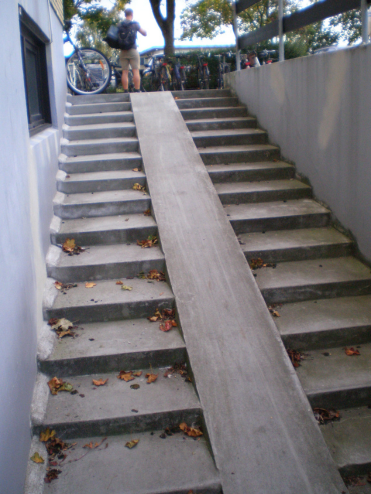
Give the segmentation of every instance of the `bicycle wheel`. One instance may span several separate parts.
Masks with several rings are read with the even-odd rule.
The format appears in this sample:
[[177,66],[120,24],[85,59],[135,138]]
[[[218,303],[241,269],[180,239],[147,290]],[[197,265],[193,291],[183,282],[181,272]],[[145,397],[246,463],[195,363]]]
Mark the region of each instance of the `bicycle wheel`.
[[184,69],[180,69],[180,90],[184,91],[186,86],[186,74]]
[[203,73],[204,86],[203,88],[207,90],[209,89],[209,72],[208,67],[204,67]]
[[163,66],[161,70],[161,85],[160,90],[163,91],[168,91],[169,89],[169,80],[168,73],[165,66]]
[[203,89],[203,74],[199,67],[197,70],[197,77],[199,84],[199,89]]
[[109,61],[102,53],[95,49],[91,48],[83,48],[79,50],[81,61],[77,52],[73,53],[66,63],[67,75],[67,83],[71,90],[77,94],[81,95],[90,94],[100,94],[109,85],[111,78],[111,67]]

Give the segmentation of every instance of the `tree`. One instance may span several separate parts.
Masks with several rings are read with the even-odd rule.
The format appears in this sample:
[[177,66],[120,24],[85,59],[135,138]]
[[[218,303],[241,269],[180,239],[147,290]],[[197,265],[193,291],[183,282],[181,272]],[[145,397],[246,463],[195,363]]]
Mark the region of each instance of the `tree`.
[[156,21],[159,26],[165,41],[165,49],[164,51],[166,56],[172,56],[174,53],[174,31],[175,9],[175,0],[166,0],[166,17],[163,16],[160,9],[161,4],[161,0],[150,0],[151,5],[154,17],[155,17]]
[[361,13],[360,9],[356,9],[344,13],[334,17],[330,21],[330,26],[337,28],[340,26],[341,28],[340,39],[348,42],[349,45],[359,40],[362,34],[362,24]]

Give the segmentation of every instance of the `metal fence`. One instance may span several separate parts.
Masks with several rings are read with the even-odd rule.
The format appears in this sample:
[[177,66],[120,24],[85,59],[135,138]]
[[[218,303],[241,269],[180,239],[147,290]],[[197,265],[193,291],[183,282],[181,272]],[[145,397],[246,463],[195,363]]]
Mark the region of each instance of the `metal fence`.
[[240,60],[239,54],[240,50],[247,47],[275,37],[279,37],[279,60],[284,61],[284,34],[302,28],[311,24],[342,13],[355,9],[361,9],[362,15],[362,42],[367,44],[369,40],[367,7],[371,4],[371,0],[322,0],[305,8],[286,16],[283,15],[283,4],[284,0],[279,0],[278,19],[263,27],[242,35],[238,36],[237,15],[252,6],[260,2],[262,0],[239,0],[233,3],[234,9],[234,27],[236,38],[236,62],[237,70],[240,69]]

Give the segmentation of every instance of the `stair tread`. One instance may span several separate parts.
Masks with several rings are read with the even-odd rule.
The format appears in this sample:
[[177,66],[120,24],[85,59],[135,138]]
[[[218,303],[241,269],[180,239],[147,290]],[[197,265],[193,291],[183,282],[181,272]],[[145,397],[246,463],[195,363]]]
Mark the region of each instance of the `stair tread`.
[[63,126],[63,130],[76,131],[104,129],[121,128],[133,128],[135,129],[136,127],[134,122],[115,122],[111,123],[105,123],[91,124],[87,124],[75,126],[73,126],[65,124]]
[[127,263],[141,261],[164,260],[164,256],[161,250],[158,246],[142,249],[138,245],[132,244],[128,245],[124,244],[114,244],[112,245],[100,245],[90,246],[89,250],[78,256],[70,256],[63,252],[61,248],[53,245],[50,246],[47,257],[47,264],[50,266],[56,266],[62,268],[74,267],[91,266],[106,264],[113,264],[123,262]]
[[[59,233],[73,235],[74,233],[95,232],[104,232],[111,229],[118,230],[132,229],[135,228],[139,230],[146,227],[152,227],[157,226],[152,216],[145,216],[142,214],[132,214],[128,215],[123,215],[87,218],[81,218],[70,220],[59,221],[61,220],[55,216],[53,220],[53,226],[56,225],[55,230]],[[138,232],[138,238],[140,238],[140,232]]]
[[[247,108],[243,105],[238,105],[234,106],[229,106],[209,107],[188,108],[181,108],[178,110],[182,113],[198,111],[210,111],[210,112],[218,110],[225,110],[230,109],[228,110],[234,109],[232,110],[239,109],[245,109]],[[185,99],[187,98],[184,99],[180,101],[193,101],[190,99]],[[214,99],[216,98],[211,98]],[[175,100],[178,101],[180,100]]]
[[68,174],[60,170],[59,170],[57,174],[57,180],[64,181],[68,183],[77,182],[93,182],[103,180],[137,179],[145,178],[145,174],[141,171],[135,172],[132,170],[125,170],[103,171],[80,173],[72,173]]
[[[98,323],[88,323],[83,325],[83,330],[77,329],[78,338],[63,338],[58,341],[55,346],[53,352],[46,360],[50,361],[69,360],[80,358],[87,359],[102,356],[114,356],[118,354],[130,354],[140,352],[154,352],[158,350],[182,348],[186,347],[178,329],[165,333],[159,330],[159,322],[154,323],[144,319],[135,319]],[[94,337],[94,341],[89,340]]]
[[279,169],[286,168],[293,168],[293,166],[285,162],[281,161],[263,161],[265,162],[239,163],[217,164],[210,165],[206,165],[206,169],[211,176],[218,173],[223,172],[243,171],[248,170],[263,170],[273,168]]
[[256,117],[219,117],[221,118],[214,117],[216,118],[198,119],[194,119],[186,120],[186,124],[195,124],[210,123],[235,122],[256,121]]
[[66,205],[70,206],[84,204],[91,204],[111,202],[136,201],[149,200],[149,194],[137,190],[127,189],[122,190],[106,191],[82,193],[66,194],[59,192],[56,193],[53,203],[60,205]]
[[54,294],[54,299],[47,299],[45,302],[45,308],[51,310],[74,308],[83,307],[89,308],[94,307],[99,309],[103,305],[124,304],[155,300],[163,301],[175,299],[170,287],[166,282],[150,282],[147,280],[133,278],[122,281],[129,286],[132,287],[132,291],[126,290],[122,290],[120,285],[116,285],[115,280],[97,280],[95,286],[91,288],[86,288],[84,283],[79,283],[76,287],[69,290],[64,294],[52,287],[51,288],[52,295],[54,290],[59,293]]
[[228,129],[206,130],[192,131],[191,134],[193,138],[202,137],[211,137],[226,136],[249,135],[266,135],[266,132],[260,129],[251,128],[243,129]]
[[287,216],[315,214],[325,214],[330,212],[328,210],[312,199],[301,199],[299,200],[291,200],[286,202],[280,201],[275,201],[263,203],[258,203],[234,205],[225,206],[226,213],[230,215],[230,220],[246,219],[269,218],[277,218]]
[[89,106],[90,107],[94,108],[95,107],[107,107],[113,105],[111,104],[116,104],[118,105],[124,103],[130,103],[130,99],[125,99],[122,101],[112,101],[94,102],[88,101],[79,103],[77,104],[71,104],[74,108],[85,107]]
[[[321,427],[321,431],[328,446],[338,467],[342,469],[357,465],[366,465],[371,463],[371,409],[364,407],[341,410],[341,417],[340,421],[335,421],[330,424]],[[360,494],[365,492],[363,487],[360,491],[356,490],[350,492],[360,492]]]
[[327,331],[340,328],[371,327],[371,295],[363,295],[365,296],[346,297],[342,297],[331,299],[324,299],[284,304],[279,310],[280,318],[274,319],[281,335],[285,335],[309,333],[323,331]]
[[[61,144],[65,146],[74,146],[78,145],[87,146],[103,144],[125,143],[132,142],[138,142],[137,137],[114,137],[116,138],[111,138],[89,139],[83,139],[70,141],[65,138],[61,139]],[[126,154],[125,152],[121,154]]]
[[[117,378],[118,372],[125,369],[119,369],[114,373],[105,373],[80,376],[69,376],[68,381],[79,394],[74,395],[62,392],[55,396],[49,394],[44,421],[45,426],[52,427],[63,424],[74,427],[86,422],[98,421],[111,421],[117,419],[122,419],[130,421],[140,421],[141,416],[159,414],[170,411],[195,410],[200,409],[200,404],[192,384],[186,381],[179,376],[170,378],[164,378],[164,369],[152,368],[143,370],[142,376],[128,382]],[[93,388],[92,379],[109,379],[104,386]],[[146,373],[158,374],[158,378],[154,383],[148,384],[145,377]],[[140,388],[136,390],[129,387],[133,384],[139,384]],[[132,409],[138,410],[138,413],[132,412]],[[84,400],[78,395],[83,394]],[[99,398],[99,406],[96,405]]]
[[[74,163],[79,163],[87,161],[92,162],[96,161],[100,162],[103,160],[117,160],[134,159],[141,158],[141,155],[137,152],[125,152],[121,153],[109,153],[93,155],[82,155],[73,157],[62,154],[60,155],[59,160],[60,162],[73,164]],[[70,142],[76,142],[75,140]]]
[[[152,435],[148,432],[143,433],[119,435],[109,437],[105,442],[110,445],[106,450],[104,442],[101,448],[92,451],[79,461],[69,461],[79,458],[87,451],[82,447],[89,442],[99,443],[104,437],[93,437],[73,440],[77,443],[73,451],[69,453],[58,480],[47,485],[47,492],[51,494],[65,494],[89,492],[103,494],[161,494],[184,493],[192,491],[213,494],[219,494],[221,490],[217,471],[205,438],[195,442],[192,438],[183,439],[181,434],[175,434],[165,439],[159,438],[159,431]],[[139,440],[138,446],[130,450],[124,446],[134,438]]]
[[199,148],[200,155],[204,154],[223,153],[228,152],[232,153],[232,152],[255,151],[279,150],[279,148],[275,146],[267,144],[253,144],[249,145],[241,145],[219,146],[214,146]]
[[309,285],[342,283],[369,280],[371,286],[371,270],[353,256],[336,258],[286,262],[278,263],[276,268],[264,268],[257,270],[257,281],[258,285],[261,290],[279,288],[307,286]]
[[338,244],[353,244],[351,240],[332,227],[326,227],[322,228],[316,228],[272,231],[268,231],[264,234],[260,232],[256,233],[248,233],[240,234],[239,237],[242,244],[242,248],[245,253],[252,251],[261,251],[264,256],[264,251],[273,251],[277,249],[282,249],[305,248],[321,245]]
[[221,183],[215,184],[215,189],[219,195],[224,194],[243,192],[268,191],[282,190],[293,189],[310,189],[312,188],[298,180],[293,179],[293,180],[287,179],[289,180],[271,180],[265,181],[243,182],[233,182]]
[[[371,387],[371,343],[366,344],[356,345],[360,352],[360,356],[348,356],[345,354],[344,347],[330,348],[323,352],[323,350],[312,350],[309,352],[310,358],[301,361],[301,365],[297,369],[297,373],[305,392],[309,395],[337,390],[356,389],[364,386]],[[330,354],[326,357],[323,353]]]

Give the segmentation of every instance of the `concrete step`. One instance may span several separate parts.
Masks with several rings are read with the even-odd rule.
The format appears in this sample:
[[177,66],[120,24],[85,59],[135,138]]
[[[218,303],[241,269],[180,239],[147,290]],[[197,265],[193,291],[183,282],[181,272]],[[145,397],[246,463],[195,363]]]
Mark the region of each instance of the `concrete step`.
[[203,148],[199,148],[200,155],[205,165],[246,162],[266,161],[279,160],[280,156],[280,150],[278,147],[266,144],[255,144],[251,145],[218,146]]
[[307,198],[312,196],[312,188],[297,180],[289,179],[287,180],[279,180],[252,182],[234,182],[221,184],[215,184],[215,188],[218,194],[222,204],[230,204],[251,203]]
[[151,323],[146,318],[120,321],[84,324],[83,329],[76,329],[75,334],[79,337],[71,338],[64,337],[56,342],[50,355],[38,359],[38,365],[41,372],[54,376],[71,376],[113,372],[118,372],[124,369],[136,370],[150,367],[162,367],[186,361],[186,347],[177,327],[166,333],[159,330],[159,323]]
[[115,112],[131,111],[131,102],[105,102],[103,103],[75,104],[73,105],[70,103],[66,103],[66,113],[70,115],[83,115],[100,113]]
[[70,115],[66,113],[64,117],[64,120],[67,125],[74,126],[84,125],[105,124],[113,123],[118,122],[134,122],[134,117],[132,111],[124,111],[120,112],[116,111],[117,112],[96,113],[94,114]]
[[257,123],[256,118],[252,117],[237,117],[233,118],[225,118],[201,119],[187,120],[186,123],[188,128],[190,132],[205,130],[232,129],[252,128],[256,128]]
[[[320,427],[325,440],[341,473],[343,476],[358,475],[367,475],[371,470],[371,409],[367,407],[340,410],[341,419]],[[365,486],[356,488],[350,488],[348,492],[363,494],[369,492],[366,481]]]
[[[118,372],[81,376],[69,376],[68,381],[79,393],[74,395],[64,392],[54,396],[48,392],[44,416],[41,425],[37,420],[33,420],[33,432],[36,434],[48,427],[56,431],[56,435],[65,439],[80,437],[86,437],[100,434],[109,435],[126,433],[130,434],[147,431],[163,429],[171,425],[178,425],[182,422],[191,423],[196,421],[200,422],[201,410],[200,404],[192,384],[179,377],[175,379],[163,377],[164,369],[152,368],[145,368],[141,377],[137,377],[132,381],[126,382],[117,378]],[[145,376],[147,372],[159,374],[155,383],[147,384]],[[92,379],[109,379],[105,386],[95,387],[92,383]],[[45,381],[39,380],[38,385],[43,387],[47,386],[47,379],[45,375]],[[129,387],[134,383],[139,384],[140,388],[136,390]]]
[[263,268],[255,271],[257,283],[267,303],[284,303],[323,298],[331,298],[345,296],[365,295],[371,293],[371,269],[355,258],[351,257],[344,257],[303,261],[286,262],[277,264],[276,268]]
[[93,192],[107,191],[128,189],[132,189],[135,183],[145,186],[146,184],[146,178],[143,172],[135,172],[131,169],[127,170],[107,171],[102,171],[82,173],[75,173],[68,176],[65,171],[59,170],[57,174],[57,190],[66,194],[84,193]]
[[72,219],[93,217],[100,216],[107,216],[142,213],[151,207],[151,202],[148,194],[135,190],[112,191],[89,193],[83,193],[67,195],[60,192],[57,192],[54,198],[53,203],[54,214],[63,219]]
[[310,402],[313,407],[330,408],[346,408],[371,405],[371,343],[367,344],[357,345],[360,355],[356,356],[347,356],[343,347],[328,348],[324,353],[323,349],[310,351],[310,358],[301,361],[301,365],[297,369],[297,374]]
[[91,246],[89,250],[79,255],[70,256],[63,252],[60,247],[54,246],[50,246],[46,259],[48,276],[54,278],[59,281],[65,283],[100,280],[105,279],[116,279],[137,276],[142,271],[147,273],[152,269],[156,269],[163,272],[165,269],[165,261],[164,256],[159,247],[155,246],[151,248],[143,249],[134,244],[128,245],[116,244],[118,245],[103,245]]
[[371,342],[371,295],[366,296],[344,297],[329,299],[324,299],[285,304],[278,309],[280,316],[275,321],[286,347],[305,350],[320,349],[338,346],[350,346]]
[[214,98],[227,97],[232,97],[230,89],[225,89],[219,90],[211,89],[209,90],[194,90],[176,91],[172,91],[172,94],[175,99],[186,99],[205,98],[209,98],[216,97]]
[[207,169],[211,179],[216,184],[230,182],[241,182],[262,180],[283,179],[289,179],[294,177],[295,173],[295,168],[291,165],[282,161],[275,160],[277,161],[270,161],[247,163],[235,163],[225,164],[207,165]]
[[63,244],[67,238],[72,238],[76,240],[77,245],[83,246],[96,245],[119,244],[135,242],[146,238],[150,235],[157,235],[157,227],[154,218],[140,214],[133,214],[131,215],[124,215],[105,217],[84,218],[72,220],[66,220],[62,221],[59,217],[54,216],[51,223],[50,231],[52,244],[57,245]]
[[[51,494],[65,494],[89,492],[93,494],[183,494],[190,493],[221,494],[222,490],[217,471],[207,441],[203,438],[196,441],[191,438],[183,438],[179,433],[162,440],[160,436],[161,431],[157,431],[152,436],[150,432],[112,436],[107,439],[98,450],[94,450],[79,460],[86,451],[83,446],[88,443],[100,443],[105,436],[95,436],[82,439],[74,438],[76,445],[63,464],[62,473],[57,480],[47,485],[47,491]],[[39,447],[41,456],[46,457],[45,448],[35,436],[32,442],[30,457]],[[139,440],[138,446],[130,450],[124,446],[134,438]],[[34,474],[36,469],[45,471],[30,460],[28,471]],[[37,484],[42,486],[45,473],[40,474]],[[34,494],[33,483],[27,485],[33,486],[24,494]],[[110,446],[105,449],[105,443]]]
[[201,108],[193,109],[195,108],[187,109],[181,109],[180,111],[185,121],[197,119],[223,118],[246,117],[247,113],[246,107],[242,106],[230,106],[232,107]]
[[100,154],[84,156],[67,156],[64,154],[59,155],[59,168],[68,174],[73,173],[78,173],[97,172],[121,170],[127,170],[140,167],[142,166],[142,160],[141,155],[137,152],[125,152],[121,153]]
[[80,324],[91,322],[101,322],[126,319],[151,317],[157,308],[172,308],[174,301],[174,297],[169,286],[163,282],[151,282],[149,280],[135,279],[126,280],[126,284],[132,287],[131,291],[121,289],[121,285],[116,285],[115,280],[97,281],[93,288],[86,288],[84,282],[76,287],[69,290],[64,294],[55,288],[53,279],[48,278],[48,284],[45,292],[44,307],[44,316],[45,320],[64,317],[73,322]]
[[65,124],[63,127],[63,137],[70,141],[90,139],[88,140],[98,139],[128,137],[132,137],[136,136],[136,130],[134,122],[119,122],[117,123],[105,123],[71,126]]
[[256,144],[265,144],[267,141],[267,133],[261,129],[250,128],[246,129],[230,129],[208,130],[203,130],[192,132],[192,136],[195,143],[198,148],[202,148],[216,146],[230,146]]
[[74,157],[84,155],[84,156],[101,154],[100,155],[116,153],[135,152],[139,150],[139,144],[136,137],[127,137],[125,138],[116,138],[94,139],[90,139],[71,141],[65,139],[61,139],[61,152],[67,156]]
[[215,97],[209,98],[189,98],[174,100],[179,109],[209,108],[228,107],[234,107],[239,106],[238,98],[234,97]]
[[86,95],[73,95],[67,94],[67,102],[73,105],[90,104],[104,103],[123,102],[130,102],[130,95],[127,93],[114,93],[110,94],[106,94]]
[[271,231],[254,233],[240,234],[239,239],[243,250],[247,259],[261,258],[266,262],[281,262],[345,256],[351,254],[353,243],[351,240],[332,227],[318,228],[291,230]]
[[226,213],[229,218],[234,229],[237,234],[268,231],[275,230],[283,230],[301,228],[315,228],[327,226],[330,218],[330,211],[325,208],[312,199],[301,199],[284,202],[282,201],[251,204],[245,204],[225,206]]

